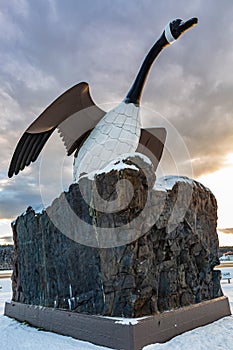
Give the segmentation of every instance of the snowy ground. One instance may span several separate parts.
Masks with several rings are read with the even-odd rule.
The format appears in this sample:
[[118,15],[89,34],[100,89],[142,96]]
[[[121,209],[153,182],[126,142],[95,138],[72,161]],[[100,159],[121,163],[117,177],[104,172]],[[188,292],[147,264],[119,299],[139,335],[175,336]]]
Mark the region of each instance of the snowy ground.
[[[45,350],[43,349],[53,350],[111,350],[108,348],[95,346],[89,343],[71,339],[73,338],[58,335],[48,332],[40,331],[34,328],[19,323],[7,317],[3,316],[4,302],[11,300],[11,282],[9,278],[0,279],[1,290],[0,288],[0,350]],[[147,346],[142,350],[205,350],[209,348],[212,350],[220,349],[225,350],[233,349],[233,315],[222,319],[211,324],[185,333],[176,337],[164,344],[155,344]],[[229,299],[233,314],[233,278],[230,284],[226,281],[222,281],[222,286],[224,293]],[[229,271],[233,274],[233,268],[225,268]]]

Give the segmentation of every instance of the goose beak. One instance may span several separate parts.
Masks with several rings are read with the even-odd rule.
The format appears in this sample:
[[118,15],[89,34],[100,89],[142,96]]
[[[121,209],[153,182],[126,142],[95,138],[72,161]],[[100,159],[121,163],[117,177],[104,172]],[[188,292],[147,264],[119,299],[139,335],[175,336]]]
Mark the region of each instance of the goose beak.
[[190,29],[190,28],[194,26],[198,23],[198,19],[195,17],[193,18],[192,18],[186,21],[182,21],[179,26],[179,28],[182,34],[186,31]]

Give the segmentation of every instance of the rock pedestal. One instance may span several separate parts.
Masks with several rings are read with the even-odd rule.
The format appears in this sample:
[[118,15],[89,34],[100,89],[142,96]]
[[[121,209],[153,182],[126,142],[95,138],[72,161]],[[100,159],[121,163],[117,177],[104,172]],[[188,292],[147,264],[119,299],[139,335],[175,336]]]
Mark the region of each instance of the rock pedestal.
[[67,192],[62,193],[44,212],[36,213],[31,207],[13,223],[15,254],[13,280],[13,301],[28,304],[67,309],[74,312],[109,316],[136,317],[150,315],[216,298],[222,295],[220,284],[220,273],[213,268],[219,264],[218,253],[218,239],[216,231],[217,205],[213,194],[198,182],[182,177],[167,177],[157,180],[154,185],[155,177],[153,167],[144,159],[135,156],[116,162],[99,174],[83,177],[78,184],[72,184]]

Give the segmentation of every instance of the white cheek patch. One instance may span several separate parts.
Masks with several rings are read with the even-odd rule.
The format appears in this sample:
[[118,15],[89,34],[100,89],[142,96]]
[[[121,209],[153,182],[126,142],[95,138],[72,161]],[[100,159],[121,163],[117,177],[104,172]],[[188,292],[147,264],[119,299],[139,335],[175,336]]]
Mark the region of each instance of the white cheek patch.
[[169,44],[171,44],[175,41],[177,40],[173,37],[173,36],[170,29],[170,24],[169,22],[165,28],[165,34],[166,40],[167,40]]

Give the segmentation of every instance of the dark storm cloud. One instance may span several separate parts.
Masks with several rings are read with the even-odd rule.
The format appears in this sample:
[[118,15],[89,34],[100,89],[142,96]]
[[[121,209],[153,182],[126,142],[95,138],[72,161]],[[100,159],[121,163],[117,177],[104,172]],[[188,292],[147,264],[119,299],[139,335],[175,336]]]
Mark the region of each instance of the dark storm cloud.
[[[145,55],[170,20],[177,17],[186,18],[196,16],[200,19],[198,26],[187,33],[176,43],[163,52],[151,70],[143,96],[142,103],[161,113],[175,126],[184,139],[191,155],[195,176],[219,169],[225,163],[225,155],[232,151],[233,142],[232,131],[233,124],[232,109],[233,77],[231,73],[233,58],[233,27],[232,23],[233,5],[230,1],[197,0],[192,2],[167,0],[163,1],[142,0],[138,1],[108,0],[64,1],[42,0],[35,1],[19,0],[2,0],[0,4],[0,77],[1,81],[0,90],[0,160],[1,164],[0,203],[1,217],[9,218],[14,217],[28,206],[40,202],[40,184],[38,179],[39,165],[34,163],[30,169],[13,179],[7,180],[7,168],[16,143],[22,133],[35,117],[63,91],[80,81],[86,81],[90,84],[92,96],[98,105],[107,102],[119,102],[125,95]],[[52,171],[54,162],[64,153],[62,143],[55,135],[46,148],[49,161],[48,171],[44,173],[43,179],[52,197],[53,185],[58,173]],[[72,175],[72,169],[66,166],[64,172],[64,177],[70,180]]]

